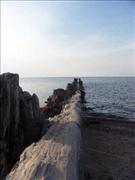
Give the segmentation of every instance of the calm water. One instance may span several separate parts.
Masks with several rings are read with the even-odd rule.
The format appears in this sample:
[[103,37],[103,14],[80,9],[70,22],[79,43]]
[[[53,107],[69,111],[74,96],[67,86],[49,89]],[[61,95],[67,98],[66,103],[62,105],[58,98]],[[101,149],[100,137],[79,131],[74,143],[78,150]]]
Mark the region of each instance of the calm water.
[[[97,112],[109,113],[110,114],[117,115],[131,119],[135,119],[135,78],[133,77],[113,78],[115,77],[92,77],[88,78],[82,78],[84,85],[86,93],[86,97],[87,105],[88,106],[92,108]],[[26,78],[20,79],[20,84],[23,89],[24,90],[28,91],[31,93],[35,93],[38,95],[40,102],[40,106],[44,106],[44,103],[50,94],[51,96],[53,92],[53,89],[60,88],[65,88],[68,82],[72,82],[73,78],[69,78],[65,77],[67,78]]]

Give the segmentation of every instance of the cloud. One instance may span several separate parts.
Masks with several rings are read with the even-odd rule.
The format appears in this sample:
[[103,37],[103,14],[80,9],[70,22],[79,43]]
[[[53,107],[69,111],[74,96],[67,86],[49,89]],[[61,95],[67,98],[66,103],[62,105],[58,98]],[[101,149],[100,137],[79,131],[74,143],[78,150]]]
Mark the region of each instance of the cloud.
[[[106,31],[106,26],[104,29],[100,29],[96,32],[92,33],[89,31],[86,33],[78,30],[79,33],[76,34],[69,30],[70,29],[61,32],[60,28],[61,20],[55,13],[49,10],[47,6],[42,7],[42,6],[37,7],[28,5],[28,6],[23,5],[23,7],[18,5],[7,3],[2,2],[2,27],[1,31],[2,35],[2,49],[1,47],[2,55],[2,71],[14,71],[18,72],[23,76],[61,76],[80,75],[103,74],[106,70],[106,74],[115,72],[112,69],[116,66],[123,66],[123,73],[129,74],[125,71],[125,67],[129,67],[128,72],[132,70],[131,65],[133,65],[133,40],[129,40],[117,41],[112,43],[112,38],[115,38],[111,33]],[[128,59],[125,64],[122,65],[122,59],[125,59],[125,56]]]

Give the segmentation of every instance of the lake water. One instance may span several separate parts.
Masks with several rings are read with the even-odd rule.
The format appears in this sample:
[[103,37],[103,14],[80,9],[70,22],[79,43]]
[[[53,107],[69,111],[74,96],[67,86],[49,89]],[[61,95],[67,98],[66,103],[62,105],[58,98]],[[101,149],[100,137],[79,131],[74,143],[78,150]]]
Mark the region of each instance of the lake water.
[[[93,108],[93,110],[97,112],[101,112],[109,114],[116,115],[128,118],[134,120],[135,118],[135,77],[88,77],[84,78],[84,77],[80,79],[82,79],[84,83],[85,93],[86,91],[86,96],[87,106]],[[62,77],[58,78],[56,77],[54,78],[21,78],[20,80],[20,84],[23,89],[24,90],[29,91],[32,95],[32,93],[36,93],[38,95],[40,103],[40,107],[45,105],[44,103],[49,96],[52,95],[54,89],[59,88],[65,88],[67,84],[68,83],[74,80],[70,77]]]

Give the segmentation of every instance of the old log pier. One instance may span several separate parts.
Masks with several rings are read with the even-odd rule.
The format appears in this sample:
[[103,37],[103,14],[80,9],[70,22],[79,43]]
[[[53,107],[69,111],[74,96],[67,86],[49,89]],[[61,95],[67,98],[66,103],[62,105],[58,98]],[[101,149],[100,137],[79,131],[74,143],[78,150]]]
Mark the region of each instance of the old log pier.
[[38,97],[35,94],[31,95],[19,86],[19,76],[16,74],[6,73],[1,75],[0,76],[0,180],[81,180],[135,180],[135,122],[124,118],[95,112],[90,108],[84,106],[85,98],[83,83],[80,79],[76,79],[67,85],[66,89],[55,89],[52,96],[48,98],[45,106],[40,109]]
[[81,133],[80,129],[81,115],[85,94],[83,86],[83,82],[79,79],[74,79],[73,83],[67,85],[66,89],[55,89],[53,95],[48,98],[47,104],[44,108],[40,108],[38,98],[35,94],[31,95],[27,92],[23,91],[19,85],[19,76],[16,74],[6,73],[1,75],[0,76],[0,179],[19,180],[34,180],[38,179],[55,180],[78,180],[78,165],[81,143]]

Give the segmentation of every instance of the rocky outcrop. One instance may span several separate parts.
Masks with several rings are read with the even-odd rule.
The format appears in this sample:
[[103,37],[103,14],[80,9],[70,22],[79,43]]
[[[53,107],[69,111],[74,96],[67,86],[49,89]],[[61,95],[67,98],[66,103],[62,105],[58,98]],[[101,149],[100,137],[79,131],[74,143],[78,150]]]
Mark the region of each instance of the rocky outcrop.
[[25,145],[27,146],[33,142],[38,140],[39,136],[40,138],[42,122],[40,118],[40,113],[39,102],[38,98],[35,93],[31,96],[28,92],[25,92],[21,91],[20,94],[20,120],[23,126],[24,131],[24,135]]
[[68,83],[66,88],[65,90],[63,89],[58,89],[54,90],[53,95],[48,98],[46,103],[48,104],[43,108],[43,111],[46,117],[53,117],[55,115],[59,114],[65,105],[65,103],[66,105],[68,101],[78,90],[81,95],[81,100],[83,104],[85,98],[85,94],[84,90],[83,83],[80,79],[76,79],[76,77],[72,83]]
[[81,96],[80,92],[76,92],[74,96],[73,95],[68,104],[66,104],[64,108],[60,114],[50,119],[53,123],[47,132],[42,138],[39,142],[33,144],[27,148],[25,150],[20,157],[20,160],[16,164],[9,174],[6,179],[9,180],[32,180],[36,179],[41,180],[41,179],[48,180],[48,179],[53,180],[78,180],[78,161],[80,150],[81,141],[80,126],[81,101]]
[[59,114],[61,111],[64,104],[66,103],[67,99],[67,95],[65,90],[63,89],[56,89],[55,91],[54,89],[53,95],[48,98],[47,100],[47,104],[43,109],[43,111],[46,117],[53,117],[55,115]]
[[18,159],[20,154],[21,154],[25,147],[38,140],[40,136],[41,128],[42,123],[40,119],[40,111],[38,98],[35,94],[31,96],[28,92],[24,92],[19,86],[19,76],[16,74],[7,73],[0,75],[0,179],[2,179],[9,171],[13,165]]

